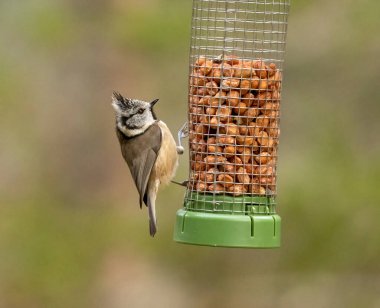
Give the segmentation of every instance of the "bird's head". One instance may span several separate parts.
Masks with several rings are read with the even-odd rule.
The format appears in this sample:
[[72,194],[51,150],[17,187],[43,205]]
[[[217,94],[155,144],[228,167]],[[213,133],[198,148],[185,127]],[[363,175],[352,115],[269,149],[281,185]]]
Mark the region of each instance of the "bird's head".
[[143,132],[154,123],[157,119],[153,111],[153,106],[157,103],[158,99],[154,100],[151,102],[147,102],[139,100],[126,98],[119,93],[114,91],[112,98],[112,105],[116,113],[116,123],[119,129],[128,136],[131,136],[139,134]]

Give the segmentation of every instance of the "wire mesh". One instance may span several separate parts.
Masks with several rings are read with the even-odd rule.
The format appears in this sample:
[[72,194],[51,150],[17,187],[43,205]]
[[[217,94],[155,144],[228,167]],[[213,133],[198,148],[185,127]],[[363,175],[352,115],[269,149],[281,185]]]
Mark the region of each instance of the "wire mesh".
[[276,192],[276,173],[279,133],[281,89],[289,0],[255,0],[233,1],[211,0],[193,0],[193,8],[189,76],[189,130],[190,172],[188,188],[186,192],[185,205],[189,210],[238,213],[250,211],[249,205],[255,205],[255,211],[274,212]]

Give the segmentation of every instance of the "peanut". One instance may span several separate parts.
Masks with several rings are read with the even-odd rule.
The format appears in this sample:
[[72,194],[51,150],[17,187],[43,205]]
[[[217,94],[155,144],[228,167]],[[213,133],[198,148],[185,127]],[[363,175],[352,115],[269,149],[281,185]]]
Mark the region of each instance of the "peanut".
[[192,160],[195,161],[199,162],[203,161],[203,153],[199,154],[196,154],[192,156]]
[[224,91],[220,91],[217,93],[210,99],[209,104],[213,107],[217,107],[225,102],[226,98],[226,93]]
[[224,164],[219,166],[220,171],[221,171],[232,174],[235,173],[235,168],[236,168],[235,164],[227,162],[227,163]]
[[212,107],[207,107],[206,110],[206,114],[209,115],[215,115],[216,113],[216,108]]
[[247,107],[246,103],[242,102],[239,102],[233,109],[234,113],[238,115],[242,115],[247,111]]
[[250,119],[256,118],[259,114],[259,110],[256,108],[249,108],[246,113],[246,114],[244,115]]
[[255,139],[254,137],[250,136],[246,136],[238,135],[236,138],[236,140],[237,144],[242,145],[248,146],[252,145]]
[[261,176],[259,179],[260,184],[264,184],[262,185],[268,184],[272,184],[272,182],[273,182],[275,178],[271,176]]
[[207,185],[205,183],[201,182],[197,182],[196,186],[196,190],[199,191],[206,191],[207,187]]
[[230,91],[227,98],[227,102],[232,106],[237,106],[239,102],[240,96],[240,95],[239,91],[233,90],[231,91]]
[[245,146],[243,145],[237,145],[236,147],[237,153],[242,154],[244,152]]
[[207,191],[211,193],[226,193],[236,196],[244,194],[263,195],[271,194],[276,191],[276,172],[277,150],[279,131],[279,110],[281,98],[281,72],[275,63],[265,62],[261,59],[255,60],[242,59],[232,55],[225,56],[221,55],[216,58],[210,59],[203,56],[196,58],[189,80],[189,126],[191,181],[188,187],[198,191]]
[[253,78],[252,76],[251,84],[251,88],[254,89],[259,89],[260,84],[260,80],[259,77],[255,76]]
[[209,146],[210,145],[216,145],[216,138],[214,137],[209,137],[207,141],[207,145]]
[[236,56],[232,55],[230,55],[226,57],[225,60],[229,65],[236,65],[240,63],[240,59]]
[[261,164],[266,164],[269,160],[271,156],[268,152],[263,152],[258,155],[257,155],[254,157],[256,161],[257,162]]
[[199,97],[192,95],[190,95],[189,98],[189,103],[191,106],[198,105],[200,100]]
[[208,145],[208,147],[207,148],[209,153],[213,153],[222,154],[223,152],[223,148],[221,146],[213,145]]
[[268,76],[271,77],[275,74],[277,67],[276,69],[276,64],[274,63],[270,63],[269,65],[268,72]]
[[255,97],[253,93],[250,92],[244,95],[243,96],[241,100],[243,100],[241,101],[247,105],[247,107],[251,107],[254,103],[255,101]]
[[245,184],[250,184],[251,180],[251,179],[247,173],[247,172],[243,167],[239,167],[237,171],[237,178],[240,183]]
[[211,97],[212,96],[205,96],[201,98],[200,97],[199,104],[200,105],[209,105],[209,104]]
[[263,128],[267,128],[268,127],[270,118],[266,116],[259,116],[256,118],[256,122],[257,126],[263,129]]
[[224,192],[224,188],[221,184],[217,183],[213,184],[212,184],[208,186],[208,190],[215,193],[220,193]]
[[259,83],[259,89],[262,90],[266,90],[268,88],[268,84],[267,80],[260,80]]
[[274,102],[268,101],[262,106],[262,110],[261,110],[264,115],[273,115],[272,111],[276,111],[279,110],[279,104]]
[[243,65],[247,67],[251,67],[253,68],[254,63],[255,65],[256,60],[244,60],[243,63]]
[[257,99],[258,97],[258,103],[260,107],[268,101],[270,101],[272,97],[271,93],[266,91],[263,91],[259,92]]
[[275,101],[279,101],[281,99],[281,95],[279,91],[278,90],[274,90],[272,93],[272,99]]
[[230,159],[231,163],[233,163],[235,165],[243,165],[243,161],[237,156],[234,156],[234,157]]
[[254,165],[250,164],[246,164],[248,165],[245,165],[245,168],[248,174],[253,175],[255,174],[255,169]]
[[198,136],[202,136],[206,134],[208,130],[206,126],[202,125],[197,125],[195,128],[195,133],[198,134],[200,135]]
[[191,162],[191,169],[197,171],[204,171],[206,168],[206,164],[205,166],[204,162]]
[[190,111],[191,119],[193,123],[199,123],[200,121],[200,116],[203,112],[203,108],[201,107],[197,107],[193,106],[195,107],[191,107]]
[[213,178],[212,174],[209,174],[203,171],[202,171],[198,173],[200,174],[199,175],[198,180],[204,182],[208,183],[212,183],[213,182]]
[[191,85],[198,86],[198,87],[200,86],[204,86],[206,83],[206,78],[202,75],[198,73],[195,73],[191,78]]
[[255,140],[251,146],[252,149],[253,150],[251,151],[255,153],[260,151],[260,147],[257,141]]
[[219,122],[216,116],[215,116],[211,118],[209,122],[211,128],[217,129],[217,128],[219,124]]
[[263,79],[267,78],[267,68],[264,62],[265,61],[259,60],[254,63],[253,66],[255,69],[256,74],[259,78]]
[[261,186],[256,183],[253,183],[251,186],[251,193],[261,195],[265,195],[266,193],[266,192],[265,188]]
[[242,65],[234,65],[233,68],[234,69],[233,76],[237,78],[250,78],[255,75],[255,70],[252,69],[252,67],[246,65],[240,66]]
[[204,56],[199,56],[195,62],[195,67],[198,68],[203,65],[204,65],[204,64],[206,61],[206,57]]
[[280,133],[280,130],[278,126],[278,121],[276,120],[272,120],[268,128],[267,129],[268,135],[272,137],[278,137]]
[[219,164],[223,163],[227,161],[226,157],[220,156],[209,155],[204,158],[204,162],[209,165]]
[[198,125],[200,123],[206,126],[207,125],[209,125],[210,121],[210,116],[204,114],[199,117],[199,121]]
[[231,136],[228,136],[222,135],[217,138],[217,142],[223,145],[231,145],[235,144],[235,138]]
[[233,157],[236,153],[236,147],[232,146],[227,146],[223,149],[225,150],[223,151],[226,157],[228,158]]
[[262,146],[267,147],[269,143],[268,138],[269,140],[269,137],[267,133],[268,132],[262,131],[260,131],[259,135],[258,133],[257,142]]
[[251,84],[250,80],[246,79],[245,79],[240,82],[240,93],[243,95],[247,93],[248,93],[251,88]]
[[218,84],[214,81],[210,81],[205,84],[207,90],[207,94],[209,94],[211,96],[217,95],[215,94],[217,93],[219,89],[218,88]]
[[275,83],[275,86],[278,90],[281,86],[282,76],[280,71],[278,70],[277,70],[273,77],[273,79]]
[[197,88],[195,95],[199,96],[197,97],[202,97],[208,94],[206,87],[202,86],[203,87],[197,87],[196,90]]
[[214,168],[211,168],[205,172],[200,172],[199,175],[199,180],[204,181],[209,183],[213,183],[214,182],[216,178],[218,173],[218,169]]
[[241,159],[244,164],[247,164],[250,160],[252,156],[251,150],[248,148],[244,148],[240,156]]
[[225,77],[232,77],[233,73],[232,66],[226,63],[225,63],[223,64],[213,64],[213,68],[211,72],[211,76],[215,81],[219,81],[222,76]]
[[217,110],[216,114],[220,119],[221,122],[226,122],[228,119],[231,113],[231,109],[230,108],[226,106],[222,106]]
[[251,121],[248,125],[248,131],[250,136],[258,136],[259,133],[262,128],[261,128],[256,124],[258,123],[252,122]]
[[213,63],[212,65],[212,61],[208,60],[206,60],[198,69],[199,74],[203,75],[204,76],[208,76],[210,73],[212,69]]
[[233,75],[233,70],[231,65],[227,63],[223,63],[225,64],[221,64],[220,69],[221,67],[222,75],[222,76],[227,77],[232,77]]
[[234,184],[228,188],[228,190],[231,194],[235,196],[239,196],[246,193],[247,192],[247,188],[244,185],[240,184]]
[[221,87],[228,90],[232,88],[238,88],[240,84],[240,80],[239,79],[231,78],[227,78],[229,79],[224,79],[221,84]]
[[218,181],[222,183],[219,184],[224,185],[224,187],[228,187],[227,188],[232,186],[234,182],[233,177],[227,174],[219,174],[217,178]]
[[237,125],[233,123],[229,123],[224,126],[221,126],[220,129],[222,133],[227,135],[234,136],[238,135],[239,129]]
[[197,181],[199,178],[199,173],[201,172],[195,172],[191,171],[189,177],[189,181]]
[[202,139],[198,140],[196,139],[192,139],[194,140],[190,142],[191,149],[196,152],[201,152],[201,153],[205,152],[207,146],[204,140]]
[[255,167],[254,171],[255,175],[261,176],[262,175],[266,175],[273,176],[274,172],[274,167],[272,165],[268,164],[264,165],[259,165]]
[[248,134],[249,130],[248,132],[248,127],[246,126],[240,126],[239,129],[239,134],[244,136]]

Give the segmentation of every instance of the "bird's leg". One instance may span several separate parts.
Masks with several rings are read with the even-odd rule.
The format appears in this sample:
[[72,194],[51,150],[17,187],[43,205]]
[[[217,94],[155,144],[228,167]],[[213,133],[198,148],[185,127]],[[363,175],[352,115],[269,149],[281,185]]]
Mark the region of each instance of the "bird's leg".
[[188,124],[186,121],[184,124],[178,132],[178,146],[176,147],[177,151],[178,154],[182,155],[184,153],[184,149],[181,142],[182,139],[188,137],[189,133],[188,128]]
[[149,219],[149,226],[150,234],[153,238],[156,233],[157,229],[156,208],[156,204],[155,206],[156,201],[157,193],[159,187],[160,181],[156,179],[157,180],[151,181],[150,181],[147,193],[148,193],[148,200],[147,200]]

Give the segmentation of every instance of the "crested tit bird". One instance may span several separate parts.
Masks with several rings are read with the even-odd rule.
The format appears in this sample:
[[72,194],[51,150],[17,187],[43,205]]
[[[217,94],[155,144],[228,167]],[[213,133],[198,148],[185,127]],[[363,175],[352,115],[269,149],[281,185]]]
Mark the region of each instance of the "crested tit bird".
[[155,203],[158,189],[160,184],[168,184],[174,175],[178,164],[177,146],[170,131],[164,122],[158,120],[153,110],[153,106],[157,103],[158,99],[148,102],[123,97],[120,93],[114,92],[112,98],[112,105],[116,113],[116,132],[121,148],[122,155],[128,166],[135,183],[140,196],[139,201],[141,209],[143,201],[148,208],[149,218],[149,225],[150,235],[154,236],[157,230]]

